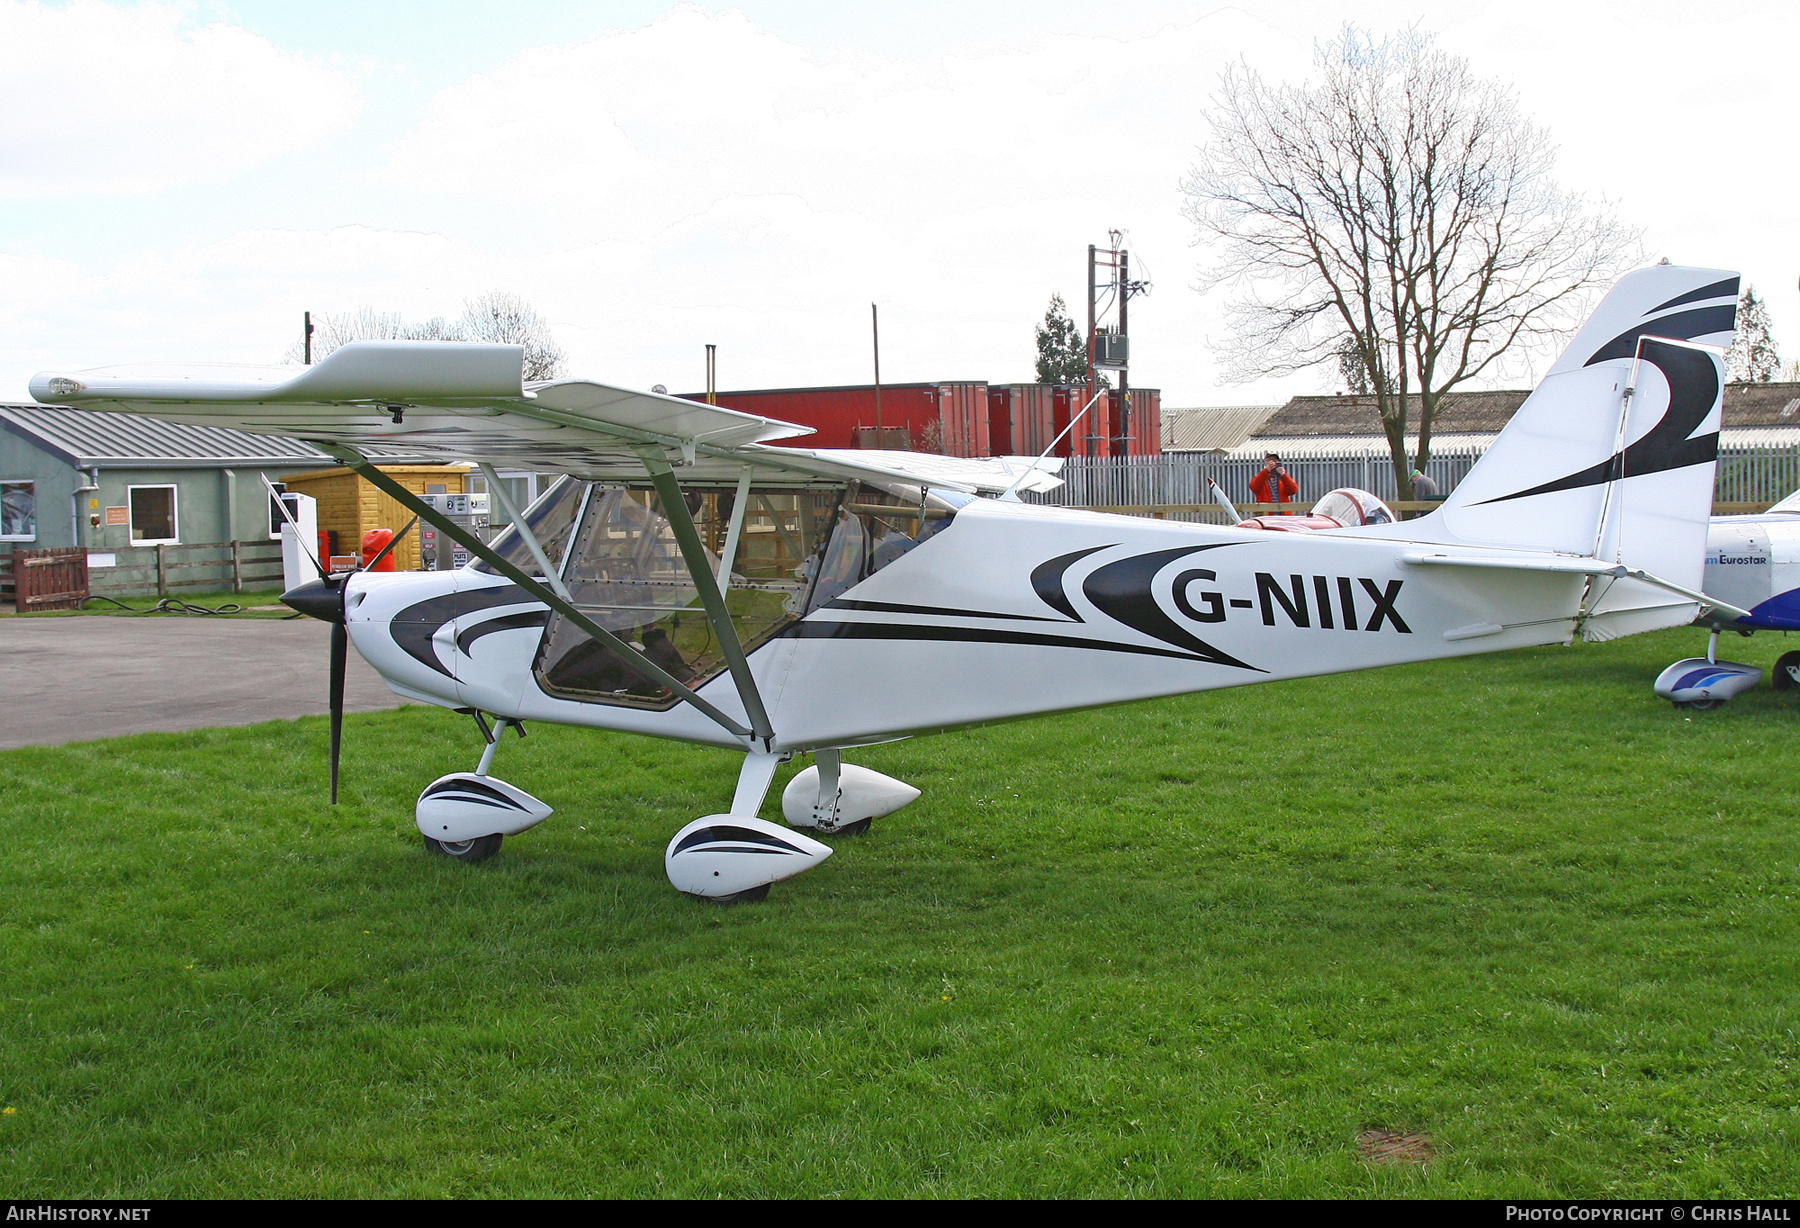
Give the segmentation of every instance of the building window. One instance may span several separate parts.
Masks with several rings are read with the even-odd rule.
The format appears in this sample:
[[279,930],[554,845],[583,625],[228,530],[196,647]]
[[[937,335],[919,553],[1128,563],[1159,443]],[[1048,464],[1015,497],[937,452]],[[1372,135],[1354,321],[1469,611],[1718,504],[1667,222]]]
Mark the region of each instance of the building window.
[[132,486],[128,488],[131,540],[131,545],[153,545],[161,543],[174,543],[178,541],[178,524],[176,487],[172,485]]
[[32,541],[36,539],[34,483],[29,481],[0,481],[0,541]]

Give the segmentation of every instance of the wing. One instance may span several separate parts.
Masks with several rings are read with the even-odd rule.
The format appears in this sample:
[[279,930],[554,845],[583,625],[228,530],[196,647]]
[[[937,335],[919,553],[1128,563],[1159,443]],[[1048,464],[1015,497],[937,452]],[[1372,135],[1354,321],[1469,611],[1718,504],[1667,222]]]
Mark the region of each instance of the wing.
[[1046,464],[1030,471],[1010,458],[982,460],[901,453],[769,447],[770,442],[812,434],[810,427],[665,395],[636,391],[585,380],[522,382],[523,347],[447,342],[364,341],[347,344],[313,366],[104,369],[40,373],[31,380],[30,392],[39,401],[308,440],[574,475],[599,480],[642,480],[640,448],[657,448],[682,465],[683,482],[735,481],[745,466],[783,471],[800,481],[820,477],[884,478],[989,493],[1004,491],[1024,473],[1023,490],[1059,485]]

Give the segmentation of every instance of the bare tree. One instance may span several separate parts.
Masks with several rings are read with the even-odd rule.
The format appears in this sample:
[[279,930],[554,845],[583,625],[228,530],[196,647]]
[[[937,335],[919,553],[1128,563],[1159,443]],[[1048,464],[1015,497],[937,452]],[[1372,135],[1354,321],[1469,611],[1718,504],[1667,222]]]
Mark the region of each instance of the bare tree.
[[1728,378],[1735,381],[1752,382],[1772,382],[1781,372],[1781,363],[1773,336],[1772,325],[1765,301],[1755,295],[1753,287],[1746,286],[1741,297],[1736,317],[1736,331],[1726,361]]
[[[1211,114],[1212,138],[1181,186],[1198,243],[1217,242],[1218,262],[1204,274],[1203,291],[1229,284],[1242,295],[1230,308],[1233,376],[1244,379],[1325,366],[1376,398],[1402,498],[1412,496],[1411,471],[1428,460],[1433,421],[1445,395],[1575,324],[1588,290],[1636,257],[1637,234],[1550,181],[1553,153],[1546,134],[1522,115],[1509,89],[1474,76],[1465,60],[1434,48],[1428,37],[1412,31],[1377,42],[1348,27],[1337,39],[1316,49],[1315,78],[1301,85],[1270,85],[1244,64],[1225,71]],[[1416,459],[1405,455],[1409,425],[1420,436]]]
[[[466,302],[461,318],[450,322],[440,316],[408,324],[399,312],[381,312],[367,306],[345,314],[315,313],[312,353],[315,362],[350,341],[377,340],[472,341],[521,345],[525,348],[523,378],[527,381],[557,379],[565,359],[547,324],[522,298],[496,290]],[[303,356],[303,341],[297,341],[285,354],[286,361],[299,362]]]
[[501,291],[492,291],[467,302],[459,325],[462,340],[516,344],[524,346],[524,377],[527,381],[555,379],[560,374],[565,356],[553,339],[548,323],[519,296]]

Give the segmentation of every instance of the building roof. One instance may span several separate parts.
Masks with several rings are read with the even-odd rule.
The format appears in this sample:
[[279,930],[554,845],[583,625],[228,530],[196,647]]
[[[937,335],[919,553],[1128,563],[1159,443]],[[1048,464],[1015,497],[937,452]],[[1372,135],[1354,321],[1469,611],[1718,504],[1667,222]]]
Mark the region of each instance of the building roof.
[[[254,434],[229,428],[176,424],[140,415],[31,404],[0,404],[0,425],[78,468],[210,468],[307,466],[317,468],[338,465],[336,459],[300,440]],[[368,455],[390,461],[390,453],[370,449]]]
[[[1260,460],[1269,452],[1277,453],[1284,461],[1316,459],[1376,459],[1386,462],[1390,457],[1388,442],[1384,434],[1356,434],[1352,435],[1290,436],[1256,435],[1226,452],[1224,460]],[[1433,434],[1431,452],[1434,457],[1458,456],[1473,457],[1481,455],[1494,440],[1495,432]],[[1418,442],[1416,434],[1407,437],[1407,455],[1416,455]]]
[[[1390,453],[1385,435],[1364,434],[1339,436],[1255,436],[1223,454],[1222,460],[1261,460],[1269,452],[1276,452],[1284,461],[1362,459],[1389,461]],[[1721,450],[1800,446],[1800,435],[1793,428],[1747,427],[1725,427],[1720,434]],[[1432,457],[1473,459],[1482,455],[1497,437],[1497,433],[1433,434],[1431,449]],[[1417,456],[1418,435],[1406,435],[1407,455]]]
[[[1383,433],[1375,396],[1346,395],[1342,396],[1296,396],[1280,407],[1256,432],[1259,437],[1292,436],[1344,436],[1379,435]],[[1528,390],[1508,390],[1484,392],[1454,393],[1441,400],[1433,429],[1434,434],[1491,434],[1501,430],[1528,395]],[[1418,398],[1408,396],[1409,419],[1417,422]]]
[[1769,382],[1765,383],[1733,383],[1727,385],[1724,400],[1724,426],[1731,427],[1800,427],[1800,382]]
[[1163,451],[1222,451],[1234,448],[1258,431],[1268,419],[1283,407],[1279,404],[1190,408],[1165,408],[1161,410],[1162,445]]
[[[1341,396],[1295,396],[1256,429],[1257,437],[1361,436],[1383,434],[1374,396],[1345,395]],[[1800,383],[1731,383],[1725,388],[1722,425],[1729,428],[1770,427],[1800,427]],[[1433,428],[1434,435],[1498,433],[1529,395],[1528,389],[1451,393],[1440,404]],[[1417,397],[1409,397],[1409,416],[1416,422]]]

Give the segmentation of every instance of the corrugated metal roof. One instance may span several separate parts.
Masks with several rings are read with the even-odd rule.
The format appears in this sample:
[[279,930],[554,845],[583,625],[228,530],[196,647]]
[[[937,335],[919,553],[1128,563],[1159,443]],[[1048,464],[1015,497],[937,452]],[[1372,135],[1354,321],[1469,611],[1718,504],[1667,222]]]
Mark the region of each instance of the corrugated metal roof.
[[[1271,451],[1285,459],[1390,459],[1386,436],[1354,435],[1328,436],[1255,436],[1225,454],[1226,459],[1261,459]],[[1724,450],[1753,448],[1800,447],[1800,421],[1791,427],[1726,427],[1720,431],[1720,447]],[[1485,452],[1497,436],[1497,432],[1433,435],[1432,456],[1477,456]],[[1410,434],[1406,440],[1408,456],[1416,455],[1419,437]]]
[[1164,408],[1161,413],[1163,451],[1214,451],[1229,450],[1243,443],[1283,406],[1278,404],[1189,408]]
[[[1383,433],[1376,404],[1373,396],[1344,395],[1336,396],[1295,396],[1257,428],[1260,436],[1345,437]],[[1724,390],[1722,413],[1726,428],[1800,426],[1800,383],[1773,382],[1769,383],[1730,383]],[[1529,395],[1527,390],[1452,392],[1440,401],[1433,434],[1473,434],[1498,432]],[[1416,420],[1418,397],[1408,396],[1408,414]]]
[[[259,435],[229,428],[178,424],[140,415],[31,404],[0,404],[0,425],[81,468],[215,468],[263,466],[331,468],[340,462],[301,440]],[[369,448],[367,454],[390,464],[417,459]],[[436,463],[434,457],[416,463]]]
[[[1227,459],[1260,459],[1271,451],[1286,459],[1346,458],[1351,459],[1371,458],[1387,460],[1390,456],[1388,443],[1384,435],[1272,436],[1252,437],[1226,454]],[[1493,441],[1497,433],[1434,434],[1432,442],[1432,455],[1480,455]],[[1407,436],[1408,455],[1416,454],[1418,440],[1416,436]]]

